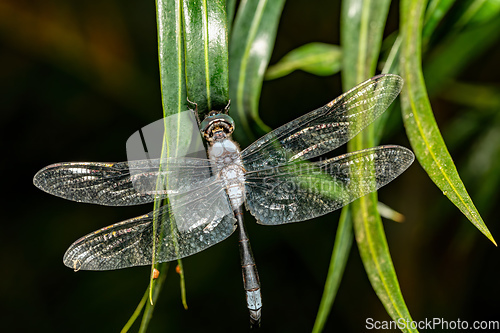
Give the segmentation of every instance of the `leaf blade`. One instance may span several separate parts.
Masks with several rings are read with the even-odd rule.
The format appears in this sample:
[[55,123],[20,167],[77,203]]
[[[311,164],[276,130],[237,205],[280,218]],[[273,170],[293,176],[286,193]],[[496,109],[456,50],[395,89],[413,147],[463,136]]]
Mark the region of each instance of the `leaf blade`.
[[[159,63],[163,111],[164,117],[184,111],[189,109],[187,95],[199,102],[201,111],[218,107],[223,108],[227,103],[228,99],[227,38],[225,2],[221,0],[208,2],[204,0],[185,2],[181,0],[168,1],[164,0],[156,0]],[[149,296],[150,301],[147,305],[141,325],[140,331],[146,330],[154,308],[154,301],[158,296],[165,279],[168,263],[157,264],[155,256],[156,249],[153,254],[150,277]],[[177,147],[183,134],[182,129],[179,125],[175,134],[169,133],[164,138],[177,138]],[[184,275],[182,269],[180,278],[182,301],[186,308]],[[168,147],[172,145],[165,141],[162,150],[162,157],[172,155]],[[164,272],[158,280],[153,278],[155,269]],[[157,225],[158,221],[154,218],[153,225],[153,235],[157,234]],[[163,203],[159,199],[154,202],[155,212]],[[157,239],[153,236],[153,248],[158,248]],[[182,262],[178,259],[178,265],[182,267]]]
[[198,111],[202,116],[212,110],[222,110],[227,104],[229,99],[228,86],[228,53],[227,18],[225,0],[194,0],[192,1],[183,1],[183,31],[185,58],[186,88],[189,100],[197,103]]
[[413,2],[406,0],[403,4],[401,12],[402,18],[402,49],[400,65],[401,73],[406,82],[401,95],[403,119],[410,142],[419,162],[433,181],[462,213],[491,241],[496,244],[491,234],[483,221],[466,190],[442,137],[433,115],[421,67],[421,41],[422,19],[425,6],[420,2]]
[[254,141],[256,137],[269,132],[270,128],[263,123],[258,114],[258,104],[265,70],[269,62],[273,48],[279,20],[285,0],[262,0],[250,1],[246,0],[240,3],[233,26],[229,54],[230,94],[232,105],[231,116],[240,130],[235,132],[234,135],[240,144],[246,145]]
[[[188,109],[185,82],[184,58],[182,34],[180,32],[182,28],[182,5],[181,0],[170,1],[162,0],[156,0],[156,10],[158,37],[158,48],[161,94],[162,98],[163,114],[164,117],[179,113]],[[164,279],[154,279],[154,270],[163,271],[166,265],[156,263],[155,251],[153,251],[152,262],[150,273],[149,294],[149,301],[147,307],[147,311],[144,312],[141,328],[146,329],[149,321],[145,319],[148,313],[152,313],[154,309],[154,295],[156,295],[156,291],[161,289]],[[155,212],[162,204],[162,199],[155,199],[154,206]],[[163,144],[162,156],[169,155],[168,148],[169,144]],[[157,231],[158,222],[155,217],[153,224],[153,234],[156,235]],[[181,138],[180,128],[178,128],[177,133],[168,135],[174,137]],[[156,237],[153,237],[153,248],[157,248]]]
[[353,240],[352,221],[349,210],[347,209],[342,211],[338,226],[328,272],[322,297],[312,332],[314,333],[318,333],[322,331],[327,320],[337,293],[349,255]]
[[266,80],[272,80],[289,74],[296,70],[300,70],[321,76],[326,76],[333,75],[340,71],[341,63],[341,57],[342,53],[339,46],[325,43],[314,42],[312,43],[305,44],[289,52],[275,64],[269,67],[266,72],[265,77]]
[[141,300],[131,316],[120,332],[121,333],[127,333],[134,323],[140,314],[140,313],[146,304],[148,300],[149,296],[149,286],[148,286]]
[[[372,286],[387,312],[395,322],[402,318],[408,321],[412,320],[402,295],[388,247],[381,219],[377,209],[377,193],[374,192],[357,200],[350,204],[352,214],[355,236],[362,261]],[[343,62],[342,81],[344,90],[374,75],[379,52],[381,45],[382,35],[389,8],[390,1],[379,1],[345,0],[343,4],[341,16],[341,45],[344,51]],[[377,121],[348,143],[348,150],[353,151],[375,145],[375,128]],[[418,331],[407,327],[403,330],[410,333]]]
[[156,302],[160,294],[163,285],[166,280],[167,273],[169,265],[168,261],[167,263],[163,263],[158,266],[158,268],[160,271],[160,275],[156,281],[156,285],[154,289],[149,289],[154,291],[150,297],[151,301],[146,303],[146,307],[144,310],[144,312],[139,330],[139,333],[144,333],[146,332],[153,314],[155,308]]
[[423,31],[422,32],[422,44],[424,48],[428,44],[432,34],[445,15],[449,10],[455,2],[455,0],[430,0],[428,7],[425,14]]
[[463,31],[457,34],[451,34],[437,45],[428,56],[424,65],[424,76],[427,83],[427,92],[432,96],[439,92],[442,87],[449,81],[459,74],[468,64],[489,49],[500,37],[500,12],[496,12],[497,17],[480,24],[473,24],[464,27]]

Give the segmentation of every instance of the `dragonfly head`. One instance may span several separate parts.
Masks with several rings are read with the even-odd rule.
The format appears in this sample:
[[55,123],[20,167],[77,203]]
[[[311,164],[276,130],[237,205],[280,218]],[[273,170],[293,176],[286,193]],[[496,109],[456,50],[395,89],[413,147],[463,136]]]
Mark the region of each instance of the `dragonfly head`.
[[234,122],[232,118],[228,115],[219,111],[210,111],[206,118],[201,122],[200,126],[200,130],[203,134],[205,138],[208,142],[211,142],[226,138],[232,134],[234,130]]

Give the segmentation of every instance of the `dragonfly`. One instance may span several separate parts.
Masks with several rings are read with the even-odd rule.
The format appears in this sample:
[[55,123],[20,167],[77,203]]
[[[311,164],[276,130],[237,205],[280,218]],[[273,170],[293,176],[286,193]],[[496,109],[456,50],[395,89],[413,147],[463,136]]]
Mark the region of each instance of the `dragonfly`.
[[[242,150],[232,137],[235,125],[228,113],[229,107],[219,111],[211,111],[199,124],[199,129],[207,144],[207,158],[179,157],[134,161],[133,170],[130,162],[107,163],[95,162],[72,162],[52,164],[40,170],[34,177],[34,185],[53,195],[74,201],[113,206],[139,205],[168,197],[168,203],[147,214],[120,222],[95,231],[75,241],[66,252],[63,259],[65,265],[76,270],[111,270],[176,260],[195,254],[226,239],[238,228],[244,288],[252,326],[260,326],[262,301],[259,277],[243,218],[243,205],[261,225],[279,225],[308,220],[332,212],[369,193],[377,190],[396,178],[415,161],[412,151],[402,146],[386,145],[361,150],[326,159],[320,157],[347,142],[381,115],[400,93],[403,83],[402,77],[390,74],[382,74],[366,80],[329,103],[298,118],[268,133]],[[140,179],[153,185],[142,188],[133,185]]]

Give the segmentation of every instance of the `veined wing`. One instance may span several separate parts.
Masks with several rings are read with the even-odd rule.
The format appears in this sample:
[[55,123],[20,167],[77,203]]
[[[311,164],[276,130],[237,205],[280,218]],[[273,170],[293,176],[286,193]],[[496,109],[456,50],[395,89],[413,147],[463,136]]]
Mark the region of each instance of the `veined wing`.
[[258,171],[246,173],[246,202],[247,208],[256,218],[258,223],[268,225],[275,225],[306,220],[325,214],[340,208],[356,199],[376,190],[393,180],[409,167],[414,159],[414,155],[409,149],[398,146],[380,146],[347,154],[323,161],[315,162],[304,161]]
[[[205,187],[183,194],[170,206],[164,206],[159,209],[148,214],[117,223],[94,232],[83,237],[72,244],[66,252],[63,260],[65,265],[76,270],[110,270],[142,265],[148,265],[152,263],[153,246],[153,239],[156,238],[156,262],[164,262],[179,259],[199,252],[229,237],[236,228],[236,220],[230,207],[225,190],[215,182],[215,186]],[[153,232],[153,219],[157,219],[156,233]]]
[[[205,180],[211,176],[210,161],[206,159],[190,158],[167,158],[162,163],[162,172],[159,171],[160,159],[132,161],[130,166],[128,162],[111,163],[89,162],[74,162],[53,164],[42,169],[33,177],[35,186],[53,195],[74,201],[104,205],[117,206],[137,205],[152,202],[156,196],[162,198],[171,193],[180,193],[188,191],[195,187],[197,182]],[[162,175],[162,181],[166,185],[157,192],[155,190],[159,175]]]
[[396,75],[386,74],[376,76],[360,84],[322,107],[308,113],[270,132],[253,143],[241,153],[246,170],[251,171],[287,164],[295,160],[301,160],[319,156],[340,146],[348,141],[382,114],[398,95],[401,90],[403,83],[402,78]]

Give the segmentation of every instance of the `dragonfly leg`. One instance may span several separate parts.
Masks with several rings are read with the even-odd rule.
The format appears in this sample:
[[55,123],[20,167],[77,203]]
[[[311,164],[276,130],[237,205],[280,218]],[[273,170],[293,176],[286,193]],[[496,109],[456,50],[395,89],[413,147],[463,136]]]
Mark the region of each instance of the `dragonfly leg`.
[[230,107],[231,103],[231,100],[229,100],[227,105],[225,107],[223,111],[226,115],[227,113],[228,115]]

